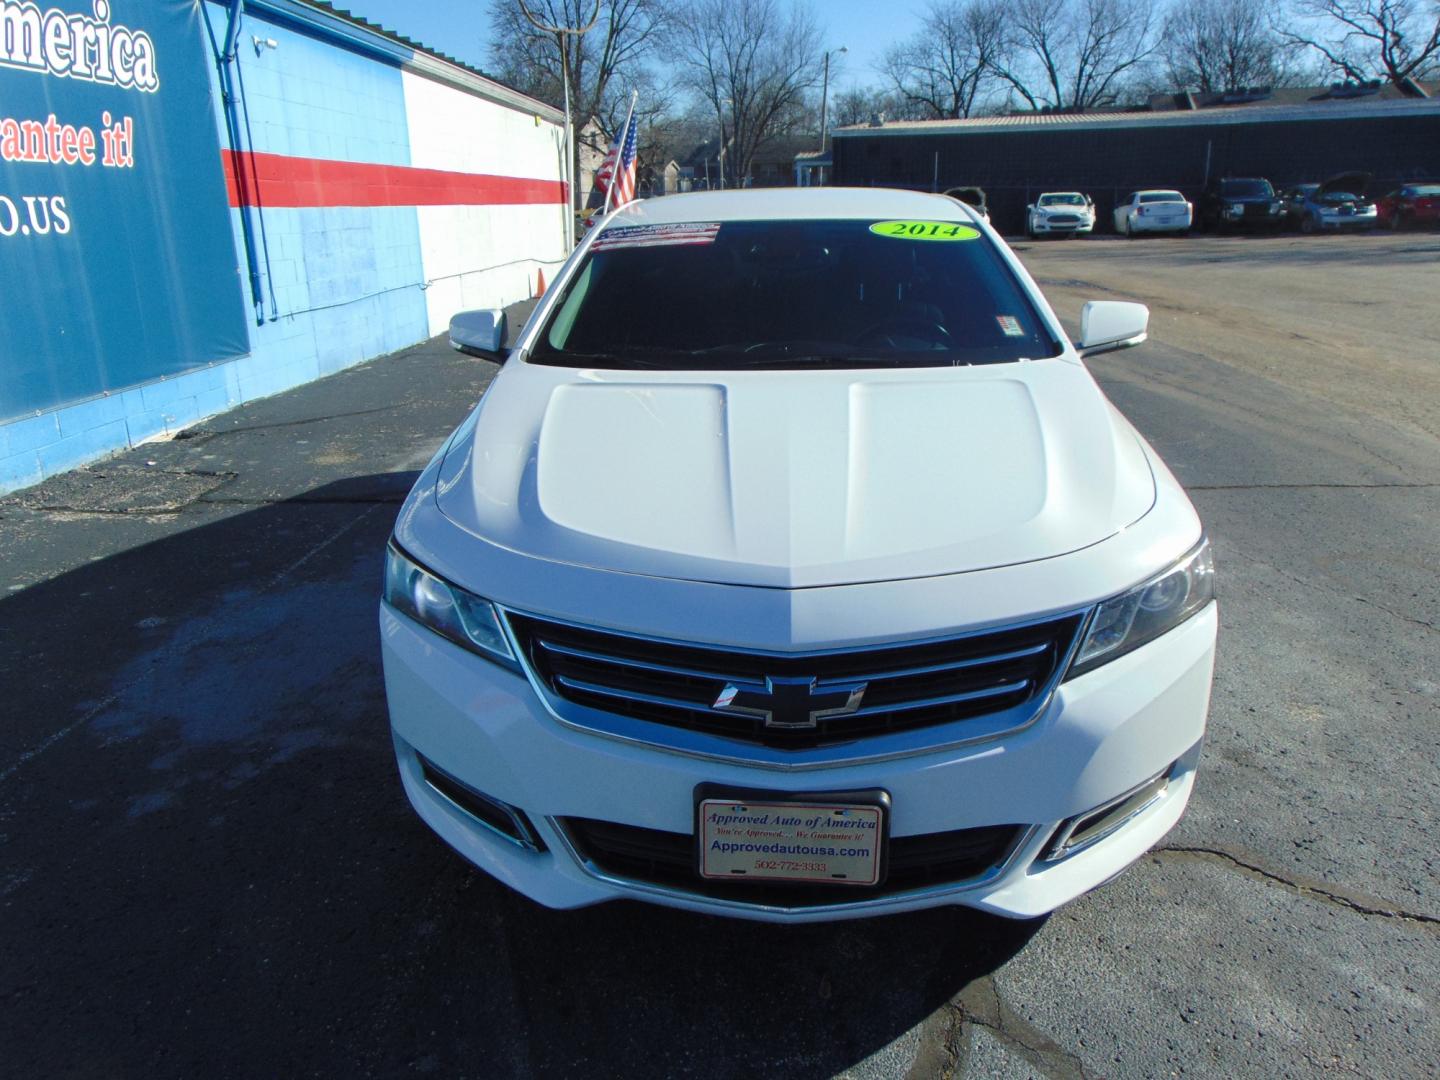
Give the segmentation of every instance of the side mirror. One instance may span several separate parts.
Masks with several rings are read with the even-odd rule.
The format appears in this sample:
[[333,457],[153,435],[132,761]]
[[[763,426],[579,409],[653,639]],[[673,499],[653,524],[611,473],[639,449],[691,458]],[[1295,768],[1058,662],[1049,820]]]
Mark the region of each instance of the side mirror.
[[449,339],[453,348],[466,354],[492,360],[503,360],[508,353],[505,343],[507,332],[507,319],[503,309],[480,309],[457,313],[451,319],[449,329]]
[[1147,339],[1149,311],[1144,304],[1116,301],[1090,301],[1083,306],[1081,317],[1081,336],[1077,347],[1082,358],[1139,345]]

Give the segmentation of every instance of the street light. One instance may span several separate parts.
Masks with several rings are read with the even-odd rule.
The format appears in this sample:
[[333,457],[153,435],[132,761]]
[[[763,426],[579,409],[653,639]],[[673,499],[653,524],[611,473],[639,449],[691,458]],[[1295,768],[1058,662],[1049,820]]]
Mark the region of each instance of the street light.
[[848,53],[847,47],[842,46],[837,49],[828,51],[824,55],[824,71],[822,85],[821,142],[819,147],[822,156],[826,148],[827,126],[828,86],[828,79],[831,56]]
[[565,127],[564,138],[566,159],[565,170],[568,183],[568,203],[565,215],[565,235],[568,249],[575,246],[574,230],[575,220],[575,164],[572,128],[570,84],[569,79],[568,48],[564,39],[567,34],[578,38],[590,30],[599,18],[600,0],[595,0],[595,7],[589,22],[583,26],[573,27],[553,25],[540,21],[529,9],[524,0],[519,0],[520,10],[530,23],[543,32],[555,35],[560,46],[564,103]]

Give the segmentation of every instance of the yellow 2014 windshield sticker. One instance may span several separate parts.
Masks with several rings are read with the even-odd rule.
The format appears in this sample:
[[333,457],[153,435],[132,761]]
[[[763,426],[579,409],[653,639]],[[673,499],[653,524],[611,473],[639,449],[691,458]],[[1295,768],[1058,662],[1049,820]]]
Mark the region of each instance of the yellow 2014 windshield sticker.
[[967,241],[979,238],[982,234],[972,227],[954,222],[909,220],[893,220],[873,223],[868,230],[877,235],[901,239],[924,241]]

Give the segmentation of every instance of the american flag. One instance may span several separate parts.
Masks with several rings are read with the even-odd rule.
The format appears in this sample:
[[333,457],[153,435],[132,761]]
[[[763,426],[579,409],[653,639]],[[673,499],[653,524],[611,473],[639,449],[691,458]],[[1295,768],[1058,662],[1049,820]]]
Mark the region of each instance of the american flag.
[[[595,185],[600,191],[609,193],[609,206],[614,210],[635,199],[638,118],[632,116],[622,137],[618,134],[595,176]],[[609,191],[613,182],[613,191]]]

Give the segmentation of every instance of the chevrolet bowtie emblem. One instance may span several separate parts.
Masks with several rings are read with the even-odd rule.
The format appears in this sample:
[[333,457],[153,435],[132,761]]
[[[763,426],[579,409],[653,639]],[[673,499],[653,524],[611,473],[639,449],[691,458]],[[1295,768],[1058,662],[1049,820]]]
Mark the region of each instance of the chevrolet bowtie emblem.
[[768,729],[814,729],[821,718],[855,713],[868,686],[864,683],[819,686],[814,677],[780,677],[766,676],[763,682],[732,682],[725,685],[712,707],[718,711],[760,717]]

